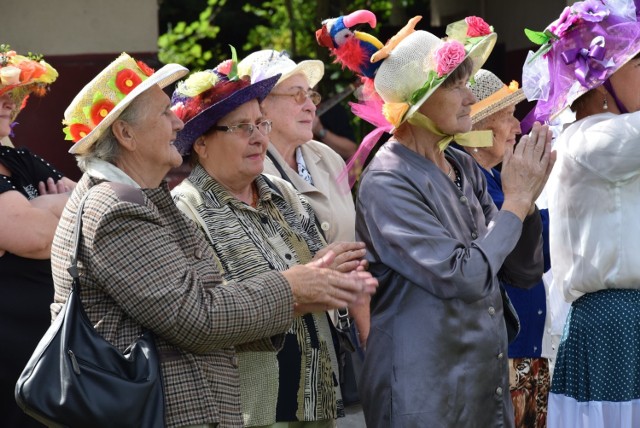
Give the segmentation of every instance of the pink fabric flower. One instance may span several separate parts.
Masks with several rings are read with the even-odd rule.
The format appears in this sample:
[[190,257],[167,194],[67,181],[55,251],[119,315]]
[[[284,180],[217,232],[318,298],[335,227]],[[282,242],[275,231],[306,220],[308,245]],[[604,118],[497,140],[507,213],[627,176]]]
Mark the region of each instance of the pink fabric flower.
[[452,71],[465,59],[466,53],[463,44],[456,40],[451,40],[446,42],[439,48],[435,51],[436,67],[436,71],[439,77],[448,74]]
[[579,16],[574,13],[570,6],[565,8],[559,18],[548,27],[549,31],[558,37],[562,37],[570,28],[574,24],[579,20]]
[[216,68],[217,71],[222,74],[227,75],[231,72],[231,70],[233,63],[231,59],[228,59],[219,64]]
[[464,19],[468,26],[467,33],[467,37],[478,37],[487,35],[492,32],[490,27],[486,21],[480,17],[475,16],[471,16]]

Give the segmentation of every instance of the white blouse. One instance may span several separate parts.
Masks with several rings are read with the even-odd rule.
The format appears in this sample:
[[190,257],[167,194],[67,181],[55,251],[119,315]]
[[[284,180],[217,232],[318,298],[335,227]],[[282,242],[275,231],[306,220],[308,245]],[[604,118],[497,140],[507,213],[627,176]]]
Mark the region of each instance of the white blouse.
[[561,134],[555,145],[558,157],[548,183],[551,263],[554,280],[562,287],[566,301],[572,302],[585,293],[611,288],[630,289],[640,289],[640,112],[620,115],[606,113],[590,116],[571,125]]

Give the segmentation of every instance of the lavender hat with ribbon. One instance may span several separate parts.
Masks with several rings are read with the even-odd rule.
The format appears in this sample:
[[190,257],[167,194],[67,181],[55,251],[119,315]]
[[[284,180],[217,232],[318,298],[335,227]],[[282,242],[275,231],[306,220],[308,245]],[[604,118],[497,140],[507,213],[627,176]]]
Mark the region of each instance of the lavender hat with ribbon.
[[213,69],[193,73],[185,80],[178,83],[171,99],[171,108],[174,112],[184,123],[184,128],[178,133],[174,144],[182,156],[189,154],[196,139],[207,132],[222,118],[240,106],[254,99],[260,102],[267,96],[280,78],[280,73],[252,84],[249,76],[238,74],[235,50],[233,49],[233,59],[226,60]]
[[633,0],[585,0],[566,7],[558,19],[551,23],[543,32],[524,30],[531,41],[542,46],[537,52],[530,52],[523,68],[523,90],[528,100],[538,100],[534,113],[535,119],[542,122],[551,121],[583,94],[603,84],[612,93],[607,78],[640,52],[640,25]]

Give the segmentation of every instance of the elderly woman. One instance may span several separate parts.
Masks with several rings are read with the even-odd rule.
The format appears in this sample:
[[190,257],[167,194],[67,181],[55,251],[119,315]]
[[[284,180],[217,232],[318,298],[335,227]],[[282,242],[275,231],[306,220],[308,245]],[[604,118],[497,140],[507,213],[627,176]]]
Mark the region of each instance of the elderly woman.
[[[314,213],[307,201],[284,180],[261,175],[273,123],[263,114],[259,105],[279,79],[278,75],[251,84],[248,77],[234,74],[235,66],[225,62],[213,70],[197,73],[178,85],[172,100],[174,110],[185,122],[185,127],[178,135],[176,143],[182,154],[191,154],[195,166],[190,176],[173,191],[177,204],[207,232],[225,278],[229,280],[243,280],[274,269],[284,270],[301,263],[307,263],[324,251],[325,243],[316,225]],[[241,352],[239,358],[242,408],[245,426],[290,426],[331,427],[343,410],[338,383],[338,369],[329,321],[325,312],[307,312],[295,318],[286,335],[283,347],[279,352],[264,349],[259,352]],[[344,271],[358,270],[365,253],[363,243],[343,243],[330,246],[338,252],[336,267]]]
[[[322,233],[327,242],[355,241],[355,209],[351,194],[345,180],[337,180],[345,165],[343,159],[332,149],[323,143],[313,140],[313,129],[316,107],[320,103],[321,95],[313,90],[324,74],[324,64],[317,60],[304,60],[296,64],[286,53],[268,49],[252,53],[239,63],[238,67],[241,73],[249,75],[254,82],[281,74],[274,89],[261,104],[265,116],[272,121],[272,131],[269,137],[270,142],[264,172],[287,180],[308,199],[314,211]],[[360,344],[364,349],[369,330],[369,306],[367,300],[364,304],[350,307],[358,331]]]
[[[640,23],[632,0],[599,2],[591,1],[578,2],[566,8],[561,17],[546,29],[554,35],[543,47],[545,55],[539,55],[525,65],[523,86],[528,97],[539,99],[534,113],[541,119],[553,119],[569,106],[575,113],[576,121],[565,128],[555,142],[559,158],[547,186],[550,223],[550,245],[554,282],[564,290],[564,296],[571,306],[558,352],[549,399],[548,427],[640,427],[640,372],[636,369],[640,360],[640,267],[636,259],[640,233],[637,217],[640,204],[640,162],[638,146],[640,139]],[[572,61],[569,54],[581,50],[591,52],[599,58]]]
[[75,184],[43,159],[24,148],[16,149],[11,146],[9,138],[15,119],[31,94],[39,96],[44,95],[49,84],[55,81],[58,74],[47,62],[20,55],[5,45],[0,45],[0,150],[0,218],[4,219],[0,232],[0,284],[2,296],[0,307],[0,342],[7,351],[0,354],[0,413],[3,423],[8,426],[41,426],[19,409],[15,402],[14,391],[17,379],[40,339],[50,324],[49,306],[53,298],[53,283],[51,275],[50,248],[56,226],[68,197],[67,190]]
[[[515,287],[505,282],[501,283],[514,306],[520,321],[520,330],[516,338],[509,345],[508,351],[510,376],[510,390],[515,412],[515,427],[546,427],[547,403],[550,383],[548,360],[541,355],[546,316],[546,295],[544,282],[540,282],[529,290]],[[475,75],[470,88],[478,102],[471,107],[472,130],[490,130],[493,135],[493,145],[489,147],[473,148],[466,147],[467,153],[471,155],[481,168],[487,183],[487,189],[497,208],[501,208],[504,201],[500,170],[494,168],[503,161],[506,150],[513,150],[517,136],[520,132],[520,122],[514,116],[516,104],[525,99],[522,89],[518,89],[518,83],[514,81],[508,86],[490,71],[481,69]],[[545,272],[549,269],[548,238],[548,213],[546,209],[540,209],[543,227]]]
[[161,89],[188,73],[184,67],[172,63],[155,72],[124,53],[83,88],[65,112],[66,132],[75,143],[71,148],[84,172],[62,215],[53,243],[52,260],[55,289],[54,315],[59,312],[70,290],[72,280],[67,271],[78,204],[85,195],[84,219],[78,257],[82,299],[87,315],[104,338],[123,351],[144,330],[153,331],[161,360],[167,426],[241,427],[238,367],[234,346],[244,344],[250,349],[271,350],[279,348],[294,316],[294,305],[316,304],[322,308],[339,306],[356,301],[357,294],[367,287],[365,276],[347,275],[319,267],[331,262],[331,254],[325,259],[305,266],[299,265],[283,272],[268,271],[241,281],[224,281],[217,268],[216,257],[205,235],[176,208],[163,178],[169,170],[183,162],[174,142],[184,123],[170,110],[170,99]]
[[482,19],[473,16],[450,26],[446,42],[425,31],[414,31],[397,43],[380,66],[373,81],[377,95],[381,97],[386,118],[394,127],[392,138],[381,147],[362,175],[357,202],[357,237],[366,242],[371,271],[381,284],[371,303],[371,329],[361,381],[361,395],[368,427],[394,427],[513,426],[514,418],[508,386],[507,337],[499,279],[520,287],[532,287],[542,276],[541,223],[534,202],[544,184],[553,163],[547,129],[537,123],[530,137],[524,137],[518,147],[506,151],[502,169],[504,202],[498,211],[487,190],[484,175],[467,154],[446,147],[452,140],[465,145],[490,146],[491,134],[483,131],[467,133],[471,128],[470,110],[475,99],[466,82],[485,61],[497,37]]

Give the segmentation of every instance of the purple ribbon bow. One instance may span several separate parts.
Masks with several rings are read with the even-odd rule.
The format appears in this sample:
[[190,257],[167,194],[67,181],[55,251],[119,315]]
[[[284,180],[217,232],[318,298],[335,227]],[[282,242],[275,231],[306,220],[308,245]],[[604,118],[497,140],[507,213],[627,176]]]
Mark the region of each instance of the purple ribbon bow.
[[597,36],[590,43],[589,49],[583,48],[578,48],[567,50],[561,54],[562,58],[567,65],[571,64],[577,61],[577,65],[575,69],[575,75],[581,85],[588,88],[587,79],[591,76],[600,81],[605,80],[607,71],[610,67],[603,64],[606,52],[605,43],[605,38],[602,36]]

